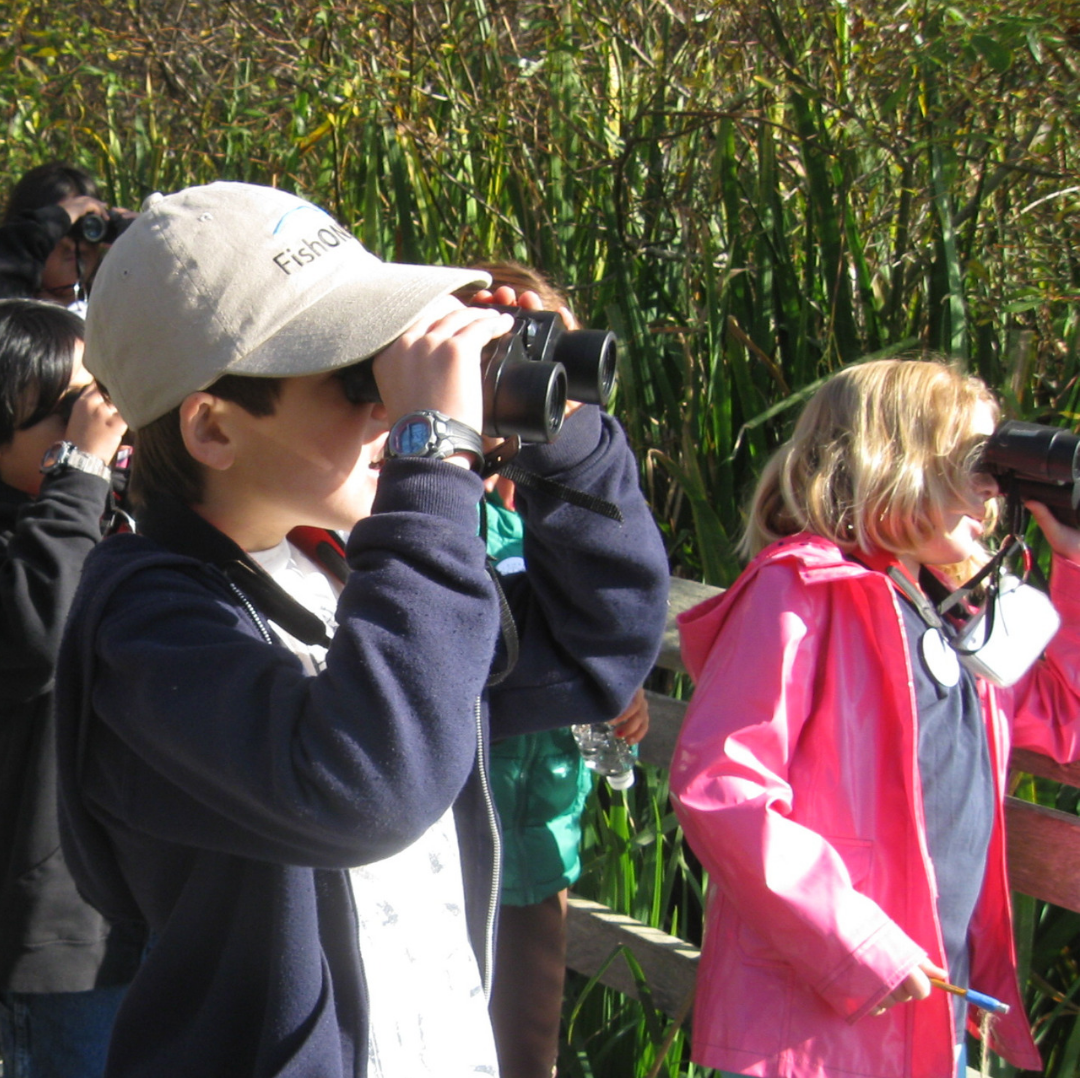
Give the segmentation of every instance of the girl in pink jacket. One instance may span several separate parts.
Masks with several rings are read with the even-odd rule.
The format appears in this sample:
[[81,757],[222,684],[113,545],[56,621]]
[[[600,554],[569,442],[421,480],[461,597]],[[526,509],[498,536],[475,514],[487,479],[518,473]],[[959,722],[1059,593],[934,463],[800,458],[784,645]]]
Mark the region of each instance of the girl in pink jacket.
[[731,589],[680,617],[684,660],[697,685],[674,756],[671,784],[678,816],[711,881],[694,1013],[693,1059],[738,1074],[792,1078],[949,1078],[961,1063],[966,1006],[929,982],[936,977],[992,996],[1012,1006],[991,1028],[991,1046],[1020,1068],[1041,1069],[1017,985],[1005,859],[1002,804],[1012,744],[1065,760],[1080,756],[1080,532],[1064,526],[1037,502],[1028,504],[1054,552],[1051,595],[1063,624],[1043,655],[1011,688],[999,688],[967,671],[945,638],[952,630],[927,621],[922,591],[936,580],[958,585],[988,558],[981,542],[994,517],[995,481],[973,467],[998,418],[995,402],[984,383],[942,363],[884,360],[849,368],[830,379],[807,404],[791,438],[768,463],[752,502],[744,547],[753,560]]

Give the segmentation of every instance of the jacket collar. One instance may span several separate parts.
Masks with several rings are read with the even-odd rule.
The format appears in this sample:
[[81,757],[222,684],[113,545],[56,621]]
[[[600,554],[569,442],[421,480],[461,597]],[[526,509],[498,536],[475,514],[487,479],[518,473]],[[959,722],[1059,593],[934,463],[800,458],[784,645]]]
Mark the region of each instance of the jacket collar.
[[187,506],[175,499],[162,497],[145,506],[139,517],[139,531],[173,552],[188,556],[218,568],[233,585],[241,590],[264,615],[290,634],[307,645],[327,646],[330,641],[322,620],[290,596],[236,543]]
[[851,560],[833,541],[809,532],[803,532],[777,540],[758,553],[736,580],[727,590],[678,615],[683,663],[693,678],[697,678],[728,610],[742,592],[765,566],[775,563],[788,563],[806,586],[814,586],[832,581],[870,575],[873,571],[865,565]]

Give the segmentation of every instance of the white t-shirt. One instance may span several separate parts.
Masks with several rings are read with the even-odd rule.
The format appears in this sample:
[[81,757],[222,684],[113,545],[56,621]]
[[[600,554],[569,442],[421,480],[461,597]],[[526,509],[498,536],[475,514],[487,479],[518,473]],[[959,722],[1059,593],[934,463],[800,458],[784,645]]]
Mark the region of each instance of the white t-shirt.
[[[448,811],[409,848],[381,861],[349,870],[357,916],[357,930],[369,1000],[369,1077],[374,1078],[457,1078],[498,1075],[496,1050],[478,965],[468,937],[459,849],[452,810]],[[336,629],[335,612],[339,587],[320,567],[285,539],[276,548],[250,554],[288,594],[322,618],[331,633]],[[313,675],[325,666],[326,648],[305,645],[274,624],[274,630]]]

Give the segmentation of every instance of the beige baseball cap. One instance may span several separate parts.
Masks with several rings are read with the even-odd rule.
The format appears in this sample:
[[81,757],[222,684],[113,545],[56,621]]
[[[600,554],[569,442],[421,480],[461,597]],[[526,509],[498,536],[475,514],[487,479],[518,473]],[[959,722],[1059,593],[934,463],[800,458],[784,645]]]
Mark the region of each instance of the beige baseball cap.
[[489,275],[474,270],[386,263],[367,251],[348,230],[315,205],[278,189],[240,183],[219,182],[147,198],[139,215],[111,248],[95,279],[87,316],[85,366],[105,386],[127,424],[137,430],[179,405],[188,394],[207,387],[225,373],[253,376],[297,376],[337,369],[375,354],[418,320],[428,306],[465,285],[489,282]]

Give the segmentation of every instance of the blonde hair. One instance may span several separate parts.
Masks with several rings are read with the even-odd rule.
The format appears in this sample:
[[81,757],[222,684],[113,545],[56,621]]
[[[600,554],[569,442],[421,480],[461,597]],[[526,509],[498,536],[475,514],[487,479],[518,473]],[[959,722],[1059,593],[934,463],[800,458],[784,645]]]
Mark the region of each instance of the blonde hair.
[[989,405],[996,423],[998,407],[986,384],[947,362],[892,359],[871,361],[845,369],[828,380],[807,403],[790,438],[768,462],[752,498],[741,549],[748,558],[779,538],[806,531],[828,538],[845,551],[883,549],[897,554],[910,553],[930,536],[946,510],[963,498],[984,437],[974,431],[978,406]]

